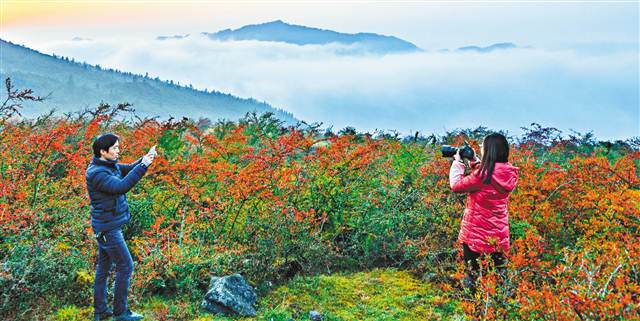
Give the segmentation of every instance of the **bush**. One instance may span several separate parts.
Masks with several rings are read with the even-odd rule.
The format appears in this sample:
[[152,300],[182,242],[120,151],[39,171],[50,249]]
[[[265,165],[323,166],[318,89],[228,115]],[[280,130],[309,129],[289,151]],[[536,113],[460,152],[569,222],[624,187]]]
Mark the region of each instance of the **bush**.
[[[351,127],[334,134],[321,135],[314,126],[286,128],[270,115],[249,115],[238,122],[220,122],[205,130],[189,120],[160,122],[153,120],[113,121],[114,112],[103,105],[97,111],[59,119],[48,114],[38,119],[4,123],[0,130],[0,173],[3,193],[0,197],[0,291],[2,317],[21,318],[49,304],[88,303],[94,245],[90,238],[84,169],[91,158],[90,145],[98,132],[115,131],[123,140],[123,160],[133,161],[157,143],[159,155],[143,180],[128,195],[132,217],[124,232],[135,263],[131,297],[135,301],[147,294],[202,296],[211,275],[240,273],[260,289],[270,289],[265,284],[283,281],[299,274],[365,269],[381,266],[414,270],[453,290],[457,236],[465,197],[452,194],[448,185],[450,161],[439,156],[440,143],[459,145],[467,139],[474,148],[489,129],[459,130],[440,137],[398,140],[397,135],[360,133]],[[509,201],[512,246],[509,269],[517,303],[492,310],[524,318],[552,311],[558,316],[594,318],[605,314],[631,318],[638,298],[638,262],[630,249],[638,248],[640,164],[636,141],[605,143],[583,134],[565,140],[556,129],[533,125],[521,139],[512,138],[511,162],[520,168],[520,180]]]
[[92,319],[93,315],[93,308],[89,307],[85,308],[79,308],[75,306],[67,306],[58,310],[55,316],[55,321],[82,321]]
[[7,318],[28,318],[29,313],[43,308],[42,304],[46,306],[50,297],[55,297],[64,302],[75,304],[88,304],[91,297],[92,277],[85,274],[90,265],[86,258],[74,252],[67,246],[51,242],[41,242],[33,243],[21,238],[14,238],[11,243],[13,246],[3,253],[0,277],[0,317]]

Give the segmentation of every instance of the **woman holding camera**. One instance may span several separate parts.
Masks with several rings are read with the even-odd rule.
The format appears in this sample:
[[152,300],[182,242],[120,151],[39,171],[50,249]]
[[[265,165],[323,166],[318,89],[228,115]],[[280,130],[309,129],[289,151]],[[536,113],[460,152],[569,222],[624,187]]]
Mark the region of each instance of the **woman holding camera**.
[[503,271],[505,263],[505,256],[508,255],[510,244],[509,238],[508,199],[518,180],[518,168],[508,163],[509,153],[509,145],[505,136],[495,133],[485,137],[481,146],[481,159],[476,156],[470,162],[470,173],[465,176],[465,164],[460,155],[460,149],[454,156],[454,160],[450,169],[450,185],[453,192],[468,194],[458,240],[461,244],[467,273],[465,285],[475,294],[475,283],[480,267],[477,260],[480,256],[491,255],[496,268]]

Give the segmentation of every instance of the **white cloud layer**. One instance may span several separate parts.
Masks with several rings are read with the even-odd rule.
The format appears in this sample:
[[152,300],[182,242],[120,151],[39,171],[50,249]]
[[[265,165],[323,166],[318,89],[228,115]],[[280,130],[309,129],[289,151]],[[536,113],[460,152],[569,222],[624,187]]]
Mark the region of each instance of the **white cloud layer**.
[[298,118],[311,122],[321,122],[336,129],[352,126],[359,130],[397,130],[403,133],[418,131],[426,134],[459,128],[472,128],[482,125],[519,134],[519,127],[535,122],[565,130],[572,129],[582,132],[592,131],[601,139],[621,139],[640,135],[638,60],[638,47],[594,53],[577,50],[514,49],[483,54],[430,52],[381,56],[347,56],[338,54],[349,49],[339,45],[319,46],[302,46],[252,41],[230,42],[212,41],[201,35],[193,34],[186,38],[160,41],[152,39],[142,41],[104,40],[59,42],[36,48],[48,53],[54,53],[101,66],[173,80],[199,88],[213,89],[244,97],[254,97],[291,112]]

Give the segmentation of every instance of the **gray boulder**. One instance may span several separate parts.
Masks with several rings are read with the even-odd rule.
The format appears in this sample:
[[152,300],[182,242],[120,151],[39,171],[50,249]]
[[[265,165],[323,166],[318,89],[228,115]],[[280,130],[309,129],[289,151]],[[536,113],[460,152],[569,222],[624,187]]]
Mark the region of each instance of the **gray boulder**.
[[312,321],[322,321],[322,316],[318,311],[312,310],[314,311],[310,311],[309,315],[309,319]]
[[210,312],[216,314],[223,314],[227,316],[237,315],[244,316],[256,316],[256,311],[255,307],[257,298],[254,289],[246,282],[242,276],[238,274],[221,277],[212,277],[210,283],[209,288],[201,305],[205,309]]

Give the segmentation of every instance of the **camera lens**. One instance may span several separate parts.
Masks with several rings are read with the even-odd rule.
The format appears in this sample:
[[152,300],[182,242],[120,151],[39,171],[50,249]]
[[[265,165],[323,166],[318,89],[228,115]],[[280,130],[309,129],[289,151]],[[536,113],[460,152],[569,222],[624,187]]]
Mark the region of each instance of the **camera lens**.
[[452,157],[457,153],[458,149],[458,148],[451,146],[447,145],[443,145],[441,149],[442,157]]

